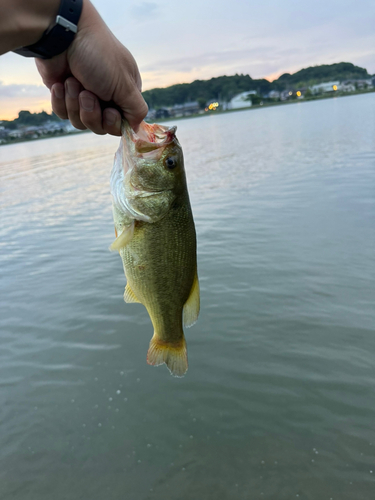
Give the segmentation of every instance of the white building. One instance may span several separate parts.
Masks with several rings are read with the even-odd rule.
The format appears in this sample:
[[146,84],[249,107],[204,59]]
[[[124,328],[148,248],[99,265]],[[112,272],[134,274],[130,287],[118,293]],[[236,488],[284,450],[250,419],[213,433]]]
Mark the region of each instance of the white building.
[[341,83],[341,90],[345,92],[353,92],[357,89],[352,81],[345,81]]
[[329,82],[326,82],[311,86],[310,89],[313,94],[317,94],[330,92],[334,92],[338,90],[341,90],[341,83],[338,81],[333,81]]
[[361,79],[353,80],[354,86],[355,84],[356,89],[363,90],[373,88],[373,83],[371,78],[369,79]]
[[276,90],[273,90],[269,92],[268,97],[268,98],[275,99],[279,99],[280,97],[280,92]]
[[237,109],[251,107],[252,105],[251,99],[250,96],[252,95],[256,95],[256,91],[247,91],[239,94],[234,97],[230,100],[228,104],[227,109]]

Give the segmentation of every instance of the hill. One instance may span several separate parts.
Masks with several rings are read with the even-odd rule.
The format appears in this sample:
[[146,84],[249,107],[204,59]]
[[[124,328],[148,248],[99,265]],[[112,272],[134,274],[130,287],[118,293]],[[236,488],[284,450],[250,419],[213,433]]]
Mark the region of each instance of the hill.
[[276,80],[272,82],[277,90],[283,90],[290,87],[298,87],[309,86],[330,81],[339,81],[355,79],[365,79],[370,77],[366,69],[359,67],[347,62],[335,63],[337,64],[315,66],[309,67],[301,70],[293,74],[286,73],[282,75]]
[[48,121],[61,121],[53,112],[50,115],[44,111],[37,113],[31,113],[27,110],[23,110],[19,112],[18,118],[10,121],[2,120],[0,124],[10,130],[14,130],[20,126],[39,126],[43,124]]
[[366,69],[356,66],[351,63],[342,62],[334,64],[308,67],[293,74],[285,73],[271,83],[265,79],[253,79],[248,75],[221,76],[207,80],[196,80],[189,84],[178,84],[163,88],[155,88],[142,93],[149,107],[156,109],[165,106],[172,106],[176,104],[182,104],[191,101],[198,101],[203,109],[209,99],[228,101],[235,95],[245,91],[255,90],[260,94],[265,94],[272,90],[282,90],[295,87],[302,87],[334,80],[362,79],[370,77]]
[[164,88],[157,88],[143,92],[143,96],[150,108],[158,108],[164,106],[172,106],[175,104],[181,104],[191,101],[198,101],[203,109],[209,99],[221,100],[229,100],[238,93],[250,90],[255,90],[262,94],[272,90],[272,85],[268,80],[264,79],[254,80],[248,75],[237,75],[232,76],[222,76],[205,80],[196,80],[191,83],[179,84]]

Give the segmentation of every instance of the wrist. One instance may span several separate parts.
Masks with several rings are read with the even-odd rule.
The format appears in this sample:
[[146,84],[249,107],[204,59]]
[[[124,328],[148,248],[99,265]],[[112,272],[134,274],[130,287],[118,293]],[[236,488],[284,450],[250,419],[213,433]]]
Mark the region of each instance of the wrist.
[[0,18],[0,53],[2,53],[37,42],[52,23],[59,9],[60,0],[38,0],[33,2],[22,0],[5,0]]
[[105,24],[99,14],[90,0],[83,0],[82,5],[82,10],[80,18],[77,27],[77,35],[75,39],[72,44],[72,46],[75,44],[76,40],[80,38],[83,33],[90,31],[98,31],[96,30]]
[[77,26],[81,15],[83,0],[60,0],[59,8],[54,20],[43,33],[42,35],[35,43],[20,47],[14,50],[17,54],[27,57],[32,57],[44,59],[50,59],[65,52],[72,43],[77,32]]

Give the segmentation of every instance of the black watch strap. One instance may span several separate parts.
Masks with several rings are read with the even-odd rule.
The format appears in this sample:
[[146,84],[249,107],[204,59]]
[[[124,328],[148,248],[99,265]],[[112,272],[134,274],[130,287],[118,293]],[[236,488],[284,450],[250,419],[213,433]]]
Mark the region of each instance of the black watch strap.
[[14,50],[14,52],[26,57],[35,57],[45,59],[49,59],[64,52],[72,42],[77,31],[77,27],[82,9],[83,0],[61,0],[60,7],[53,26],[47,29],[40,40],[34,44]]

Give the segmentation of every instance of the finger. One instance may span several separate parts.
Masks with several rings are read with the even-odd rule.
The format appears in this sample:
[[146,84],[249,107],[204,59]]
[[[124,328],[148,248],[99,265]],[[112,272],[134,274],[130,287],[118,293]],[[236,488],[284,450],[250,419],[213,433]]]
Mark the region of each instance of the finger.
[[35,58],[35,62],[38,70],[43,80],[43,82],[50,90],[54,83],[59,82],[64,82],[65,80],[71,73],[68,65],[66,52],[47,60]]
[[88,91],[84,90],[79,94],[80,114],[80,120],[87,128],[91,130],[95,133],[101,135],[107,134],[103,128],[102,123],[102,113],[99,102],[98,98],[92,93]]
[[78,129],[83,130],[87,128],[82,122],[80,118],[80,110],[79,95],[82,90],[81,84],[75,78],[71,77],[65,81],[65,102],[68,115],[69,119],[74,127]]
[[63,83],[55,83],[51,89],[51,99],[52,109],[55,114],[62,119],[67,119],[68,115],[65,103],[65,91]]
[[139,126],[142,121],[146,116],[148,112],[148,106],[143,98],[141,93],[138,89],[134,87],[132,92],[127,95],[126,102],[122,105],[119,103],[123,111],[125,117],[128,121],[131,127],[136,131],[138,130]]
[[106,133],[116,136],[121,136],[121,116],[119,112],[115,109],[111,108],[106,108],[103,112],[103,128]]

